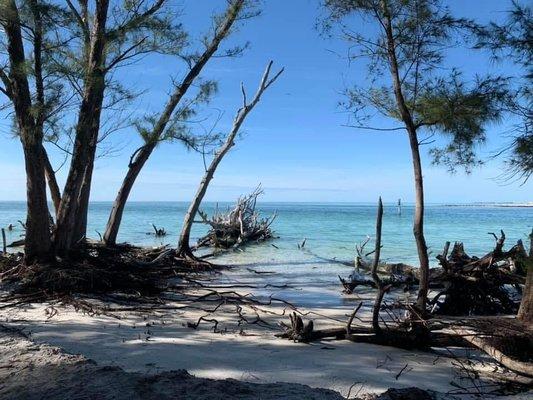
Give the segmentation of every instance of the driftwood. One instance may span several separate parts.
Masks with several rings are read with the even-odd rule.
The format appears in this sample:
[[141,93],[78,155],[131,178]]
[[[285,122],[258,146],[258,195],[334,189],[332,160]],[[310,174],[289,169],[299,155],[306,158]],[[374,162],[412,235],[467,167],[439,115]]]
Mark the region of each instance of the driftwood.
[[[290,326],[283,324],[284,332],[276,336],[300,342],[307,342],[328,338],[341,339],[407,349],[428,350],[432,347],[474,347],[486,353],[500,364],[518,374],[529,377],[533,377],[532,349],[533,333],[518,321],[502,319],[499,323],[506,331],[499,337],[495,332],[494,321],[473,321],[471,330],[461,321],[450,322],[427,320],[425,310],[418,310],[412,306],[406,306],[410,313],[410,318],[402,320],[391,315],[392,321],[380,326],[380,312],[384,295],[394,285],[386,283],[378,273],[381,244],[381,232],[383,209],[380,197],[377,215],[375,249],[366,255],[375,254],[370,268],[372,280],[358,272],[356,283],[371,286],[378,290],[373,307],[371,327],[352,327],[352,323],[362,303],[355,308],[344,327],[316,330],[312,319],[306,323],[294,312],[290,317]],[[520,241],[506,253],[503,249],[505,236],[502,230],[500,238],[495,235],[496,243],[494,250],[481,258],[468,257],[461,243],[456,243],[448,257],[450,243],[446,242],[443,253],[438,258],[442,266],[441,271],[434,276],[434,280],[445,282],[446,289],[434,298],[435,305],[442,293],[446,295],[444,303],[437,305],[441,309],[465,312],[482,305],[476,301],[483,299],[489,303],[488,299],[497,300],[503,306],[509,306],[512,302],[503,288],[503,282],[517,284],[524,279],[511,271],[511,264],[516,270],[522,262],[522,258],[528,256]],[[358,268],[364,263],[362,255],[365,242],[362,246],[358,247]],[[473,300],[473,293],[483,295]],[[354,283],[353,274],[352,281],[343,284]],[[486,310],[486,308],[475,308],[477,310]]]
[[199,240],[196,247],[204,247],[208,246],[220,248],[234,248],[250,242],[260,242],[274,237],[271,226],[276,217],[276,213],[272,217],[262,218],[256,209],[257,199],[264,192],[259,185],[253,192],[246,196],[240,197],[234,207],[224,212],[215,211],[214,215],[210,217],[203,211],[199,211],[202,222],[210,226],[209,232]]
[[[433,311],[440,314],[453,315],[489,315],[502,313],[507,314],[512,314],[516,313],[518,306],[506,285],[513,285],[520,291],[520,285],[525,284],[525,274],[527,269],[528,255],[521,240],[508,250],[504,251],[505,233],[502,231],[499,237],[492,233],[496,240],[495,247],[492,251],[481,257],[470,256],[465,252],[463,244],[459,242],[455,243],[450,253],[451,242],[446,242],[443,252],[436,257],[442,267],[431,269],[429,278],[430,288],[439,289],[437,294],[429,303]],[[377,272],[382,283],[393,288],[401,288],[409,290],[418,283],[418,272],[415,268],[402,264],[378,264]],[[352,293],[357,286],[368,286],[377,289],[376,280],[366,271],[372,271],[372,263],[367,260],[367,256],[375,252],[364,253],[364,246],[368,241],[357,247],[356,267],[354,272],[346,279],[339,277],[345,293]]]
[[481,350],[487,354],[497,362],[510,370],[522,375],[533,377],[533,362],[529,361],[519,361],[505,354],[497,348],[488,342],[485,335],[481,335],[475,331],[460,327],[454,327],[454,331],[464,339],[480,350]]
[[503,250],[505,239],[505,234],[502,230],[499,237],[492,233],[496,241],[494,250],[479,258],[469,256],[465,251],[462,243],[455,243],[449,257],[448,253],[450,245],[448,241],[441,255],[437,256],[443,272],[435,281],[442,282],[445,288],[437,294],[431,302],[436,313],[450,315],[490,315],[502,313],[507,314],[515,314],[518,308],[518,304],[512,297],[506,285],[513,285],[518,288],[524,282],[525,262],[528,256],[521,241],[507,251]]
[[19,247],[24,246],[25,242],[25,239],[22,239],[14,241],[6,246],[7,247],[11,248],[14,247]]
[[7,247],[6,238],[5,229],[3,228],[1,229],[2,239],[2,251],[4,254],[7,253]]
[[163,237],[167,235],[167,233],[165,229],[163,228],[159,228],[154,224],[152,222],[152,227],[154,231],[154,233],[146,233],[150,235],[152,234],[156,236],[154,237]]

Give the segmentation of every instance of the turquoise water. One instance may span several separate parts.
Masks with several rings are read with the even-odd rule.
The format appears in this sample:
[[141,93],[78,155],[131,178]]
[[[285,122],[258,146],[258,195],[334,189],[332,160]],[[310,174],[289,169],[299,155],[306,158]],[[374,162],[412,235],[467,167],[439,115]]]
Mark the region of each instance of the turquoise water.
[[[279,249],[266,244],[247,248],[245,253],[238,252],[229,257],[236,262],[259,262],[273,258],[281,262],[293,262],[303,253],[294,251],[303,238],[307,238],[306,248],[320,256],[352,261],[354,254],[354,245],[374,233],[376,206],[369,204],[263,203],[259,207],[264,214],[278,213],[273,227],[279,239],[272,241]],[[446,240],[463,241],[468,252],[479,255],[490,250],[493,245],[493,239],[487,232],[498,232],[501,228],[506,232],[508,245],[520,238],[527,242],[527,236],[533,225],[533,208],[482,206],[456,206],[428,205],[426,213],[426,238],[431,254],[431,259],[440,252]],[[118,240],[140,245],[155,246],[163,243],[176,244],[187,204],[183,202],[131,202],[126,209]],[[383,260],[416,264],[416,250],[411,230],[413,207],[404,204],[402,215],[398,215],[395,204],[385,204],[383,226]],[[103,233],[111,206],[111,202],[94,202],[90,208],[88,236],[98,238],[97,231]],[[21,202],[0,202],[0,227],[25,219],[25,204]],[[146,234],[152,231],[151,223],[166,229],[169,235],[162,239]],[[17,240],[22,231],[17,223],[16,229],[8,234],[8,241]],[[192,236],[197,239],[207,228],[196,223]],[[204,210],[210,212],[215,208],[215,203],[205,203]],[[226,207],[228,203],[219,203],[220,208]]]

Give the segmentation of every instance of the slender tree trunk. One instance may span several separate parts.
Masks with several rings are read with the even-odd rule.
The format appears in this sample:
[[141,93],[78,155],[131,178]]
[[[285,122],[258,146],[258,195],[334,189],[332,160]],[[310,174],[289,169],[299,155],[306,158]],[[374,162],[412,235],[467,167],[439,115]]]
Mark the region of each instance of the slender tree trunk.
[[520,306],[518,313],[517,318],[522,321],[529,324],[533,323],[533,229],[530,235],[530,245],[529,254],[526,265],[527,267],[527,273],[525,286],[522,294],[522,298]]
[[111,211],[103,238],[104,242],[109,245],[115,245],[117,238],[125,206],[130,193],[135,181],[156,145],[152,144],[149,144],[139,149],[139,152],[135,155],[135,159],[129,164],[128,171],[118,192]]
[[395,97],[400,114],[408,133],[412,157],[415,186],[415,211],[413,227],[413,233],[415,238],[420,264],[420,281],[417,305],[421,310],[425,310],[427,299],[429,284],[429,259],[424,234],[424,196],[422,166],[420,157],[418,136],[416,127],[403,95],[399,70],[396,54],[396,48],[392,24],[386,0],[382,0],[381,4],[384,12],[384,26],[387,39],[387,49]]
[[19,14],[15,0],[6,0],[0,7],[0,12],[10,16],[3,21],[4,32],[7,38],[7,51],[9,56],[10,68],[9,76],[10,82],[10,91],[20,132],[24,154],[27,184],[27,212],[25,246],[25,263],[47,260],[50,256],[50,228],[49,224],[42,147],[42,131],[38,129],[32,113],[32,103],[26,71],[24,49]]
[[270,70],[272,65],[272,61],[270,61],[263,76],[259,87],[255,95],[250,104],[246,104],[246,97],[243,90],[243,107],[238,111],[233,123],[233,126],[224,143],[216,153],[208,168],[207,168],[197,191],[191,203],[185,216],[183,225],[178,244],[178,254],[184,257],[191,258],[195,258],[190,247],[190,235],[193,222],[210,183],[219,164],[223,158],[234,145],[234,140],[242,124],[249,113],[259,101],[263,92],[278,78],[283,71],[283,69],[278,72],[272,79],[269,79]]
[[103,238],[104,242],[109,245],[116,245],[117,238],[125,206],[132,188],[136,180],[142,169],[154,150],[158,142],[163,134],[174,111],[194,81],[217,50],[222,40],[226,38],[230,32],[232,26],[239,15],[244,4],[244,0],[239,0],[232,3],[227,10],[226,17],[209,45],[193,66],[172,95],[167,103],[152,132],[150,141],[134,153],[130,162],[127,173],[118,192],[111,211]]
[[429,285],[429,260],[424,233],[424,212],[425,206],[423,178],[418,139],[416,132],[413,134],[409,133],[409,138],[412,155],[413,166],[415,186],[415,207],[413,228],[413,232],[415,239],[420,263],[419,278],[419,288],[417,306],[424,311],[427,300]]
[[60,204],[61,199],[61,195],[59,185],[58,185],[55,172],[52,166],[44,146],[43,146],[42,150],[45,173],[46,179],[48,183],[48,188],[50,192],[55,211],[56,217],[58,212]]
[[525,286],[522,294],[522,298],[519,310],[517,316],[518,319],[529,324],[533,323],[533,269],[531,265],[529,265],[528,268]]
[[375,284],[378,291],[376,297],[373,308],[372,323],[374,333],[377,335],[381,333],[381,328],[379,325],[379,316],[381,305],[385,292],[382,282],[377,272],[380,257],[381,243],[383,208],[381,196],[379,199],[376,223],[376,234],[374,256],[371,273]]
[[84,84],[85,88],[78,119],[72,159],[57,218],[54,236],[54,243],[55,251],[59,253],[67,253],[80,238],[76,236],[83,224],[77,225],[77,220],[80,214],[80,204],[85,177],[91,177],[98,132],[100,125],[100,119],[105,87],[105,26],[109,4],[109,0],[98,0],[96,4],[96,10],[88,60],[88,69]]

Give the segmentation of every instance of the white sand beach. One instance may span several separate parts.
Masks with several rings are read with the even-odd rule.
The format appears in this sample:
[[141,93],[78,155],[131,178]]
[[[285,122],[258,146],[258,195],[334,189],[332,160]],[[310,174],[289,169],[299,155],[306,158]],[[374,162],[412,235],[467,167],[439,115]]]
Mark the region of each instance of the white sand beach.
[[[0,316],[3,326],[19,329],[38,345],[54,346],[69,354],[78,355],[95,362],[99,366],[118,367],[126,373],[158,374],[182,369],[199,378],[225,379],[230,378],[245,382],[266,384],[280,382],[285,382],[332,390],[342,396],[383,392],[389,388],[418,387],[445,394],[452,394],[472,385],[453,359],[446,356],[445,350],[427,353],[346,341],[324,340],[310,344],[296,343],[275,337],[280,321],[288,322],[289,305],[274,301],[268,306],[226,304],[210,296],[207,301],[190,302],[172,301],[165,306],[188,308],[147,311],[113,311],[105,315],[89,315],[70,306],[35,304],[1,310]],[[362,319],[368,318],[371,304],[372,292],[365,294],[346,296],[344,303],[333,309],[329,305],[297,308],[305,319],[313,319],[316,328],[343,326],[354,305],[363,300],[364,305],[358,315]],[[204,282],[210,286],[240,285],[259,281],[263,284],[273,280],[269,275],[238,271],[226,271],[214,281]],[[483,369],[488,371],[498,367],[479,353],[473,352],[467,355],[472,360],[483,361]],[[9,373],[9,354],[2,353],[2,373]],[[276,290],[269,293],[278,298],[292,289]],[[196,329],[189,327],[203,317],[212,321],[202,321]],[[481,387],[491,383],[481,377],[476,383]],[[246,289],[237,289],[244,295],[250,292]],[[195,292],[199,295],[207,293],[201,289]],[[218,329],[212,331],[216,320]],[[275,283],[283,279],[276,276]],[[217,289],[230,291],[235,289]]]

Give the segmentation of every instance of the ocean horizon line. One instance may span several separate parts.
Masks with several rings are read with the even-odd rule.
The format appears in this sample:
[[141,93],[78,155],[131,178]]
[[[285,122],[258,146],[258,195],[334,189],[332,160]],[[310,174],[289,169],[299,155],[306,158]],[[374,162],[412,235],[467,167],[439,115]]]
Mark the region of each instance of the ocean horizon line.
[[[426,206],[461,207],[483,206],[506,207],[533,207],[533,201],[498,201],[494,202],[425,202]],[[269,205],[274,204],[301,205],[344,205],[367,206],[375,205],[376,201],[292,201],[277,200],[273,201],[258,201],[258,204],[262,204]],[[191,202],[187,200],[131,200],[127,203],[142,204],[186,204]],[[207,200],[202,203],[206,203],[217,204],[215,203],[231,204],[236,202],[236,200]],[[112,204],[114,200],[92,200],[89,204]],[[25,200],[4,200],[0,199],[0,203],[25,203]],[[384,200],[383,204],[397,206],[397,200],[389,201]],[[408,201],[402,201],[401,206],[414,206],[414,202]]]

